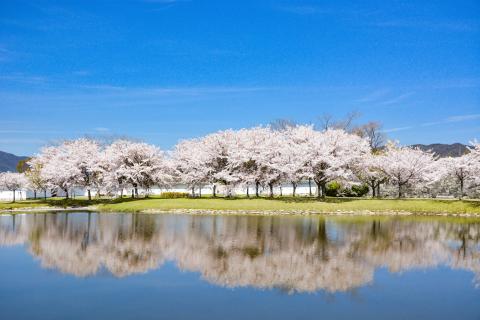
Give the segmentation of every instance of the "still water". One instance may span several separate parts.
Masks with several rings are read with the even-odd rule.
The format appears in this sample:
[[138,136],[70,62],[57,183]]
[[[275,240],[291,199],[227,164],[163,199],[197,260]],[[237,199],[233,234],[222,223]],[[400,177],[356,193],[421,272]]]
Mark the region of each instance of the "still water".
[[432,219],[380,218],[223,216],[64,213],[0,216],[0,319],[284,319],[480,319],[480,220]]

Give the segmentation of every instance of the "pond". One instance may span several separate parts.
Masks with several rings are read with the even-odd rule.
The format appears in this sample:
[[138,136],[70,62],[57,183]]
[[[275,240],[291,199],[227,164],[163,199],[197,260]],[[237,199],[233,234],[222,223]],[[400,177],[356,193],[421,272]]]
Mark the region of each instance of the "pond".
[[480,220],[437,218],[364,217],[358,218],[307,216],[208,216],[157,214],[46,213],[0,216],[0,319],[7,319],[320,319],[480,319]]

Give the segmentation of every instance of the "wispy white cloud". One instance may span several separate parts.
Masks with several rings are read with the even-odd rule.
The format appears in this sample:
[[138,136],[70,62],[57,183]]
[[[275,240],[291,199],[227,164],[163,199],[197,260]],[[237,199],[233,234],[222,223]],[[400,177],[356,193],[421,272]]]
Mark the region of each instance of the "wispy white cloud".
[[456,123],[474,120],[480,119],[480,114],[467,114],[465,115],[460,115],[450,116],[439,121],[431,122],[427,122],[423,123],[418,126],[407,126],[387,129],[383,130],[383,132],[388,133],[408,130],[413,129],[420,127],[426,127],[444,124],[452,123]]
[[37,85],[31,85],[27,93],[16,90],[0,90],[0,99],[2,107],[14,110],[15,106],[22,106],[22,108],[39,108],[81,110],[95,106],[95,108],[126,108],[130,107],[139,108],[176,108],[182,104],[187,104],[193,107],[198,105],[202,101],[215,101],[219,99],[226,100],[257,93],[276,92],[280,88],[256,86],[215,86],[193,87],[132,87],[103,84],[99,85],[63,85],[56,82],[48,82],[47,84]]
[[38,139],[32,139],[28,138],[26,139],[16,138],[8,138],[4,139],[0,139],[0,144],[44,144],[48,142],[46,140]]
[[190,0],[139,0],[144,3],[149,4],[152,6],[151,11],[160,11],[168,9],[172,7],[174,7],[182,3],[186,3],[192,1]]
[[86,85],[81,84],[83,85],[79,85],[73,86],[82,89],[96,90],[99,91],[122,91],[126,89],[126,87],[113,85],[105,84],[84,84]]
[[157,95],[185,95],[187,96],[192,95],[215,94],[220,94],[237,93],[248,92],[265,91],[274,89],[273,87],[251,86],[253,87],[245,86],[216,86],[194,87],[154,87],[156,86],[148,87],[133,87],[119,86],[104,84],[106,85],[81,85],[79,88],[89,89],[100,92],[110,92],[115,91],[126,94]]
[[286,6],[281,6],[277,7],[278,10],[301,15],[308,15],[322,13],[332,13],[332,11],[331,10],[314,5],[284,5]]
[[423,127],[425,127],[437,125],[451,123],[462,122],[467,121],[480,119],[480,114],[470,114],[466,115],[462,115],[452,116],[446,118],[439,121],[431,122],[427,122],[420,125]]
[[464,78],[448,79],[440,80],[440,81],[433,84],[432,87],[436,89],[467,88],[476,88],[480,87],[480,78],[476,78],[474,77],[472,78]]
[[382,98],[383,98],[389,94],[391,90],[387,89],[378,89],[362,97],[355,101],[358,102],[372,102],[377,101]]
[[470,114],[468,115],[461,115],[448,117],[447,120],[449,122],[459,122],[471,120],[480,119],[480,114]]
[[13,52],[7,49],[5,45],[0,44],[0,62],[4,62],[9,61],[12,59]]
[[403,127],[399,127],[386,129],[382,130],[382,132],[387,133],[402,131],[409,130],[415,128],[412,126],[405,126]]
[[188,2],[191,0],[140,0],[143,2],[152,3],[169,4],[180,2]]
[[71,73],[75,76],[86,76],[91,75],[91,72],[87,70],[78,70]]
[[385,106],[397,104],[402,102],[414,94],[416,92],[408,92],[397,95],[393,95],[391,92],[392,90],[386,88],[378,89],[354,101],[360,103],[367,103],[375,105]]
[[408,98],[412,96],[415,92],[408,92],[391,98],[387,100],[379,102],[378,104],[380,105],[384,105],[384,106],[397,104],[404,101]]
[[11,129],[2,129],[4,130],[0,130],[0,133],[3,134],[57,134],[64,133],[66,132],[55,130],[45,130],[43,129],[35,130]]
[[371,24],[372,26],[384,28],[417,28],[424,29],[445,31],[460,32],[474,32],[479,30],[479,24],[474,22],[468,21],[431,21],[418,19],[414,20],[409,20],[405,19],[403,20],[392,20],[376,22]]
[[103,133],[107,133],[110,132],[110,129],[105,127],[98,127],[94,128],[95,131]]
[[12,74],[6,74],[0,75],[0,81],[4,81],[17,82],[32,84],[44,83],[48,81],[48,77],[42,76],[23,74],[25,73],[14,73]]

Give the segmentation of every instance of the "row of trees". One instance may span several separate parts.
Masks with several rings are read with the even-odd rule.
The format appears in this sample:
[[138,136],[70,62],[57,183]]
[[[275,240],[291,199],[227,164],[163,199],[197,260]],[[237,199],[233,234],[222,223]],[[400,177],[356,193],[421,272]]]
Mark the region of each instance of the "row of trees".
[[287,125],[280,128],[268,127],[221,131],[198,138],[180,141],[172,151],[164,152],[155,146],[135,141],[121,140],[105,145],[91,139],[82,138],[43,148],[40,153],[27,162],[28,170],[23,174],[5,173],[0,176],[0,189],[15,190],[26,187],[36,191],[63,190],[67,197],[72,188],[78,187],[86,190],[90,200],[92,190],[106,194],[122,194],[125,189],[132,190],[132,197],[138,197],[138,188],[148,190],[155,186],[166,188],[176,184],[185,184],[191,188],[194,196],[195,188],[211,184],[215,196],[217,187],[223,185],[229,197],[234,187],[253,187],[257,197],[261,187],[267,188],[271,197],[275,186],[287,183],[292,185],[294,197],[298,185],[305,181],[316,183],[317,197],[325,197],[328,183],[335,181],[345,186],[356,184],[368,184],[373,196],[380,196],[380,185],[395,186],[397,195],[401,197],[409,190],[448,184],[458,187],[460,199],[466,190],[478,188],[480,184],[480,143],[474,143],[469,153],[457,158],[437,159],[433,153],[399,145],[390,142],[382,148],[372,146],[371,136],[333,128],[318,130],[309,125]]

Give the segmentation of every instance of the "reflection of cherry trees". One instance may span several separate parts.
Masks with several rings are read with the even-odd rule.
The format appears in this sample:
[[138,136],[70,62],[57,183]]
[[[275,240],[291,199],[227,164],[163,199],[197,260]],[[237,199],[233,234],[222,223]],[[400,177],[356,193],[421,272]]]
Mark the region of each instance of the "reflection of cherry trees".
[[26,244],[32,254],[39,259],[43,267],[82,277],[94,275],[104,268],[117,277],[146,272],[161,266],[167,260],[174,261],[181,270],[199,272],[203,278],[212,283],[228,287],[251,286],[259,288],[278,288],[292,292],[313,292],[321,289],[330,292],[350,290],[370,283],[377,268],[384,267],[393,272],[402,272],[414,269],[424,269],[444,265],[451,268],[469,270],[475,274],[475,282],[480,283],[480,223],[451,222],[435,219],[418,221],[395,218],[376,220],[366,218],[356,222],[343,219],[314,217],[202,216],[158,215],[41,214],[0,217],[0,245]]

